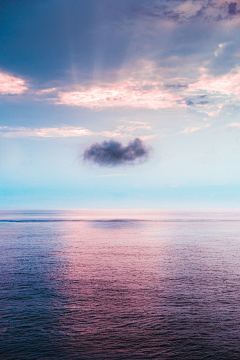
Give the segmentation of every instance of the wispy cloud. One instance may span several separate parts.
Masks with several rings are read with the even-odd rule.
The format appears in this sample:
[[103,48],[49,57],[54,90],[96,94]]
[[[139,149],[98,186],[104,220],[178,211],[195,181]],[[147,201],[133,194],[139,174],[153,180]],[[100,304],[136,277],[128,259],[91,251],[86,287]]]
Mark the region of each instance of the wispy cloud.
[[25,81],[25,80],[22,79],[11,75],[6,73],[0,72],[0,94],[4,95],[11,94],[21,94],[28,89],[28,87]]
[[151,127],[147,123],[143,122],[134,121],[130,121],[118,126],[115,130],[110,131],[106,130],[103,130],[99,132],[94,132],[86,128],[70,126],[54,127],[31,128],[23,127],[18,127],[0,126],[0,136],[9,138],[34,137],[47,138],[68,137],[95,136],[99,136],[111,138],[132,138],[135,136],[139,136],[142,140],[154,138],[157,134],[146,134],[146,131],[151,132]]
[[51,93],[57,90],[57,88],[55,87],[51,88],[49,88],[38,91],[37,94],[44,94]]
[[188,127],[184,129],[181,133],[183,134],[190,133],[201,130],[205,129],[211,126],[211,124],[206,124],[202,126],[192,127]]
[[36,137],[47,138],[62,137],[87,136],[92,135],[92,131],[79,127],[71,127],[73,126],[65,127],[52,127],[38,128],[30,129],[32,128],[20,127],[15,127],[1,126],[0,129],[0,135],[4,137],[12,138],[29,137]]
[[[104,130],[97,134],[107,137],[111,138],[115,137],[119,138],[132,137],[137,135],[139,137],[143,140],[152,138],[156,136],[157,135],[148,132],[152,132],[152,128],[149,124],[145,122],[133,121],[124,121],[122,125],[118,125],[116,129],[111,131],[107,130]],[[148,134],[145,133],[147,132]]]

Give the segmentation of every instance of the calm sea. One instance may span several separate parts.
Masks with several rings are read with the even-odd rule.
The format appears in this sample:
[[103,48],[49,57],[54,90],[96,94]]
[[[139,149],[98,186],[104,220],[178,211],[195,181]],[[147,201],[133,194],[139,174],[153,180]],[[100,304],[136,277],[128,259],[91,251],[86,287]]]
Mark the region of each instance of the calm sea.
[[240,359],[240,211],[219,212],[109,211],[43,211],[39,212],[0,211],[0,360],[33,360],[68,359],[75,360],[102,359],[202,359]]

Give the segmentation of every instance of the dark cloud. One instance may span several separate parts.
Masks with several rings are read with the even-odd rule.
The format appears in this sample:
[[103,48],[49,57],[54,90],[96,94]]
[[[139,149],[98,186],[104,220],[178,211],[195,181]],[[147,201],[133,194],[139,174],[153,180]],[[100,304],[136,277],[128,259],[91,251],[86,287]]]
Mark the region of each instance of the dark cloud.
[[201,101],[197,103],[200,105],[205,105],[209,103],[209,101]]
[[129,142],[125,147],[122,143],[113,140],[105,141],[100,144],[99,143],[95,143],[85,150],[83,156],[84,160],[88,160],[101,166],[114,166],[126,164],[134,164],[146,161],[149,155],[150,148],[145,145],[139,138],[135,138],[134,140]]
[[231,15],[236,15],[237,13],[237,3],[233,2],[232,1],[229,5],[228,3],[228,14]]
[[187,106],[189,106],[194,105],[193,101],[189,100],[186,102]]

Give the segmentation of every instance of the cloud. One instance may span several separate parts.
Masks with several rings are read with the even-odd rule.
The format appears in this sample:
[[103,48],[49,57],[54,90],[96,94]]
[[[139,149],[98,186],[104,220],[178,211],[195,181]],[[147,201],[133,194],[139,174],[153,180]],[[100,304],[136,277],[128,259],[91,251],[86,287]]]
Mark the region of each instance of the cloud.
[[186,102],[187,106],[189,106],[194,105],[193,101],[189,100]]
[[182,23],[198,21],[200,20],[206,22],[218,22],[222,20],[231,20],[232,17],[238,15],[237,4],[236,2],[219,1],[203,0],[173,0],[169,1],[159,0],[146,0],[130,1],[128,0],[128,5],[125,10],[128,16],[133,17],[150,17],[153,19],[163,19],[175,22],[176,23]]
[[235,2],[230,2],[232,3],[228,4],[228,14],[231,15],[236,15],[238,13],[237,8],[237,3]]
[[232,72],[225,75],[215,77],[206,73],[204,73],[206,69],[202,69],[203,73],[197,81],[193,83],[189,84],[187,92],[191,92],[195,91],[204,90],[210,93],[218,93],[224,95],[234,95],[238,98],[240,98],[240,72],[239,68]]
[[[210,111],[209,116],[216,116],[219,112],[219,107],[214,105],[213,97],[217,98],[217,103],[227,101],[226,95],[231,97],[236,96],[240,98],[240,72],[239,68],[235,68],[227,74],[215,76],[210,74],[206,68],[200,68],[201,73],[197,77],[190,74],[191,78],[183,77],[176,77],[175,70],[172,72],[159,66],[153,61],[142,61],[135,65],[132,70],[128,68],[120,70],[116,72],[116,78],[118,79],[115,83],[105,82],[83,87],[79,84],[75,86],[75,90],[69,88],[61,91],[57,90],[58,94],[58,98],[50,99],[56,103],[69,106],[77,106],[102,110],[110,108],[111,109],[122,107],[135,108],[145,108],[157,110],[165,108],[185,108],[189,107],[198,112],[204,108],[204,111]],[[130,133],[130,127],[124,131],[119,127],[115,132],[109,131],[102,132],[102,136],[113,137],[123,137]],[[139,130],[130,136],[143,138],[139,126]],[[211,94],[211,105],[206,99],[209,93]],[[170,79],[169,86],[167,79]]]
[[197,127],[189,127],[185,129],[181,132],[183,134],[190,133],[201,130],[205,129],[211,126],[211,124],[205,124],[205,125]]
[[28,89],[28,88],[25,81],[23,79],[1,72],[0,72],[0,94],[4,95],[11,94],[21,94]]
[[198,105],[205,105],[209,104],[209,101],[201,101],[196,104]]
[[180,98],[180,97],[160,88],[164,86],[161,82],[155,81],[136,81],[130,78],[129,80],[115,84],[105,84],[101,86],[96,86],[87,90],[64,92],[59,94],[59,100],[58,104],[61,104],[73,106],[79,106],[91,108],[118,107],[133,107],[138,108],[143,107],[155,109],[173,107]]
[[102,142],[101,144],[95,143],[85,150],[83,155],[83,159],[97,164],[101,166],[115,166],[127,164],[134,164],[137,162],[142,162],[146,161],[149,155],[150,148],[144,145],[142,141],[138,138],[135,139],[129,142],[127,146],[122,145],[122,143],[113,140],[107,141]]
[[240,123],[230,123],[225,126],[227,127],[238,127],[236,128],[240,127]]
[[55,87],[51,88],[49,88],[38,91],[37,94],[44,94],[51,93],[57,90],[57,88]]
[[63,127],[47,128],[49,127],[41,128],[36,128],[16,127],[0,126],[0,135],[4,137],[12,138],[33,137],[50,138],[63,137],[67,137],[88,136],[93,134],[90,130],[79,127],[67,126]]
[[135,137],[139,137],[143,140],[146,139],[150,139],[156,136],[157,135],[152,133],[148,133],[153,131],[151,127],[148,123],[144,122],[136,121],[122,121],[123,125],[118,125],[116,129],[111,131],[105,130],[100,131],[102,132],[96,133],[96,135],[100,135],[105,137],[114,138],[112,137],[123,138],[129,137],[131,138]]
[[94,132],[88,129],[80,127],[69,126],[49,127],[36,128],[24,127],[20,127],[0,126],[0,136],[8,138],[29,138],[33,137],[48,138],[74,137],[91,136],[99,136],[113,138],[113,137],[122,138],[131,138],[134,136],[138,137],[139,136],[142,140],[149,139],[156,137],[156,134],[151,133],[149,134],[146,133],[152,131],[152,129],[146,122],[134,121],[124,121],[122,125],[118,125],[116,129],[111,131],[105,130],[98,132]]

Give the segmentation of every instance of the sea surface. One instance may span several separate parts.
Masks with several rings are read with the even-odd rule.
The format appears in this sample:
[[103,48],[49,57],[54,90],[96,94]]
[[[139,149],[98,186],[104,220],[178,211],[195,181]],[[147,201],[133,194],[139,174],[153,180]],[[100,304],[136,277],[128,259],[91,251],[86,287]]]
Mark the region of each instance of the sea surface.
[[126,211],[81,210],[71,211],[0,211],[0,360],[54,360],[157,359],[205,359],[222,360],[240,359],[240,211]]

